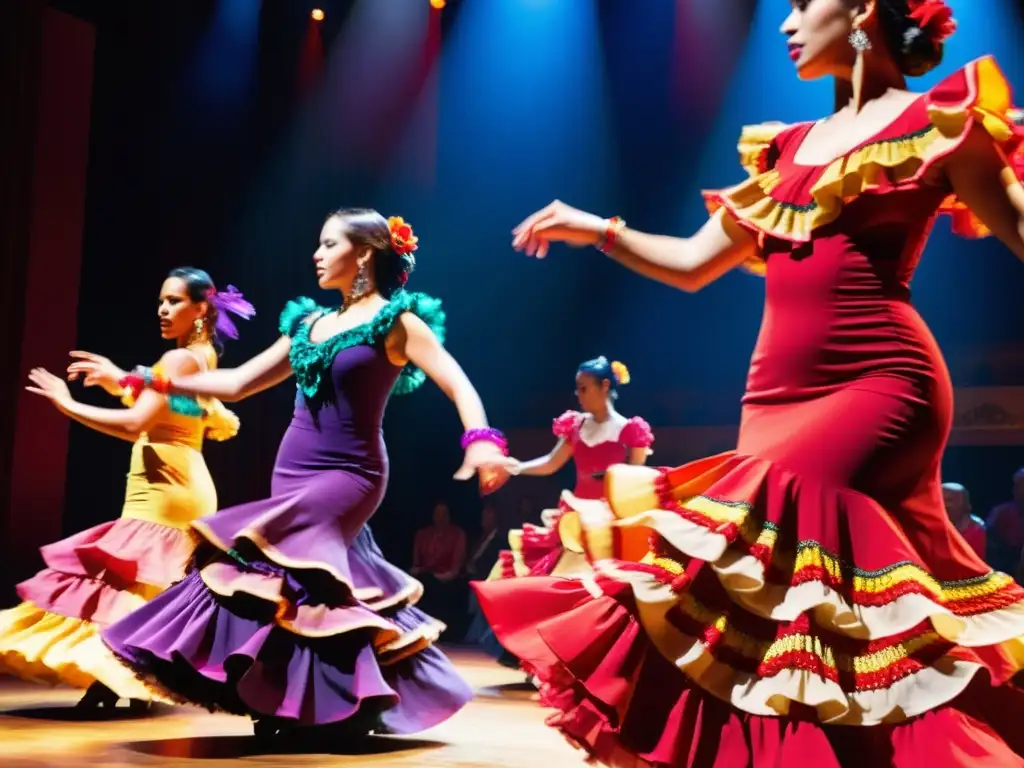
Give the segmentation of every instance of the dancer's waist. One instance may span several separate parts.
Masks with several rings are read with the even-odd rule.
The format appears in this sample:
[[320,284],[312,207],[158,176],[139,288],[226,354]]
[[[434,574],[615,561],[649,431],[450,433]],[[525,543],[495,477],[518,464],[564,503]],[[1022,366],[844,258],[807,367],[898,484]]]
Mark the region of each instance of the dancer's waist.
[[276,470],[291,468],[319,471],[335,469],[365,473],[373,475],[385,472],[389,461],[381,430],[359,430],[340,427],[315,429],[294,420],[282,439],[278,452]]

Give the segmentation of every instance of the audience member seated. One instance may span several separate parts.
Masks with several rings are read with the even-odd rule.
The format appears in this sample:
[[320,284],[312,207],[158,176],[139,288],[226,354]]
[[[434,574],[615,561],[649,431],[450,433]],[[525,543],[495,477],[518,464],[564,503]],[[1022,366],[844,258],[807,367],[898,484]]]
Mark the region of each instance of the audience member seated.
[[499,523],[497,510],[490,504],[486,504],[481,511],[480,524],[480,532],[474,540],[472,546],[469,550],[464,569],[464,574],[468,580],[479,580],[486,579],[498,557],[504,543],[499,531]]
[[[473,580],[485,580],[496,563],[504,541],[499,529],[497,509],[487,504],[482,510],[480,523],[481,531],[471,548],[464,572],[466,582]],[[493,656],[500,657],[503,652],[485,618],[474,593],[470,590],[467,595],[468,609],[468,628],[463,641],[467,644],[479,646]]]
[[966,488],[958,483],[942,483],[943,500],[946,512],[950,520],[978,556],[984,560],[986,556],[986,532],[983,521],[972,514],[969,494]]
[[988,536],[988,562],[994,569],[1011,574],[1015,573],[1024,543],[1024,468],[1020,468],[1013,476],[1013,499],[995,507],[988,514],[986,524]]
[[412,574],[423,582],[426,591],[419,605],[424,611],[447,624],[449,628],[443,638],[449,641],[460,636],[465,621],[464,612],[465,601],[459,599],[460,585],[459,581],[466,555],[466,536],[463,530],[452,522],[449,508],[444,502],[438,502],[434,507],[432,524],[421,529],[416,534],[414,544]]

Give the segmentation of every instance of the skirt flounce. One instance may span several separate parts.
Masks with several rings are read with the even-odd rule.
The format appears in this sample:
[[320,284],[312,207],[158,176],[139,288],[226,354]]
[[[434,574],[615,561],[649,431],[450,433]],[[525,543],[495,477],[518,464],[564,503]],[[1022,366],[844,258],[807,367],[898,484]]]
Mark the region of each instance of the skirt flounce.
[[1024,704],[1024,694],[1009,681],[1024,664],[1024,593],[1009,577],[988,570],[953,532],[913,530],[913,518],[898,521],[873,499],[849,489],[826,489],[759,458],[727,454],[673,469],[615,466],[608,473],[605,491],[615,519],[585,532],[593,570],[573,579],[537,578],[475,584],[478,598],[497,636],[542,682],[542,699],[557,710],[548,722],[603,763],[623,766],[772,765],[797,757],[824,765],[871,764],[965,764],[1023,765],[1024,739],[1012,725]]
[[375,732],[410,733],[430,728],[451,716],[471,698],[473,692],[442,653],[432,646],[445,626],[413,606],[423,587],[384,559],[365,527],[345,553],[335,553],[331,563],[315,564],[303,553],[304,568],[287,567],[275,555],[290,551],[289,542],[235,537],[229,550],[211,555],[213,547],[201,547],[189,576],[102,634],[106,644],[147,682],[160,688],[169,698],[259,719],[274,718],[306,727],[369,717]]
[[125,617],[182,576],[196,541],[189,531],[131,518],[122,518],[92,528],[40,549],[47,567],[16,587],[24,603],[0,613],[0,669],[25,679],[48,684],[64,684],[84,688],[99,680],[124,698],[159,699],[159,695],[128,674],[98,638],[99,630]]

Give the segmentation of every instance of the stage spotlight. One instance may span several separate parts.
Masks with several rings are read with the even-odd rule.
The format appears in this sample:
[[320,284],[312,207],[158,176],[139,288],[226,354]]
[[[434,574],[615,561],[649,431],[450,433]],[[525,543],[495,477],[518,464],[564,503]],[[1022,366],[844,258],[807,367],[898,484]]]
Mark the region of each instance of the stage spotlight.
[[439,10],[443,9],[446,5],[446,0],[430,0],[430,4],[433,9]]
[[325,16],[324,11],[319,8],[314,8],[311,13],[311,18],[315,21],[319,22],[324,20]]

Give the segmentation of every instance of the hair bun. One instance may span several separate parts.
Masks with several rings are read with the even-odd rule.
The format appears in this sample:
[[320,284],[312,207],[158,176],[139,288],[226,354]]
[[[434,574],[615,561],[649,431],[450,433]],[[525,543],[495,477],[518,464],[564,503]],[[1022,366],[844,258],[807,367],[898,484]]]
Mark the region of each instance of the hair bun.
[[943,42],[957,28],[951,11],[942,0],[878,0],[879,22],[889,48],[903,74],[912,77],[922,76],[939,65],[943,61],[944,47]]
[[905,75],[913,77],[923,76],[938,66],[942,62],[944,53],[944,45],[940,42],[936,42],[923,30],[911,21],[902,34],[902,43],[898,60],[901,70]]

